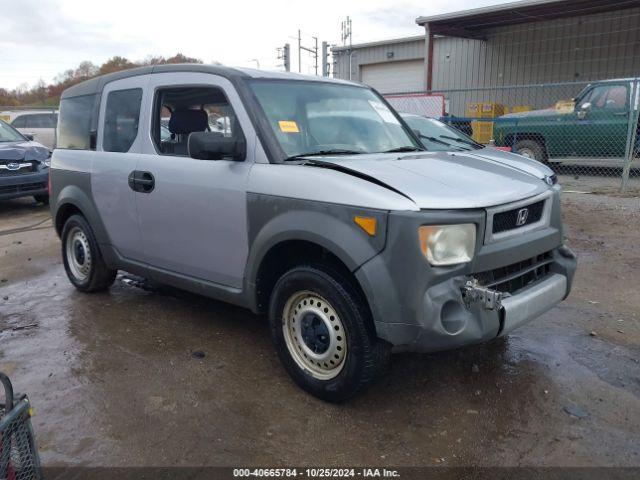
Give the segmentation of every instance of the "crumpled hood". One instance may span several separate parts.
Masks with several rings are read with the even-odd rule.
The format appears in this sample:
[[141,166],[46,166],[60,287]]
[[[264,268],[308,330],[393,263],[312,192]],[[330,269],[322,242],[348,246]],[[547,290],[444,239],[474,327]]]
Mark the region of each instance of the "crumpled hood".
[[23,142],[0,142],[0,161],[43,161],[50,156],[50,150],[36,142],[28,141]]
[[408,197],[421,209],[454,209],[487,207],[512,202],[539,194],[549,189],[549,185],[543,180],[544,175],[525,163],[521,167],[515,159],[501,160],[487,157],[470,152],[418,152],[409,154],[378,154],[332,157],[308,157],[315,163],[340,170],[384,184]]

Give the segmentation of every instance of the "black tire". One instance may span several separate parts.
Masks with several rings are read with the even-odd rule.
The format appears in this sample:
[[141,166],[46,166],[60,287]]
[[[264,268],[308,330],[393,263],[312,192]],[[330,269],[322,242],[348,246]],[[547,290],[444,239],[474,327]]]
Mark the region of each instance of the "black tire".
[[[352,397],[366,388],[374,381],[376,374],[387,362],[391,346],[377,338],[369,312],[364,300],[352,284],[337,273],[323,266],[298,266],[287,272],[276,283],[270,300],[269,315],[271,335],[279,357],[288,373],[301,388],[319,398],[331,402],[340,402]],[[331,379],[319,379],[308,369],[301,365],[292,355],[285,339],[284,311],[289,301],[302,292],[310,292],[326,301],[337,314],[340,325],[344,328],[345,356],[338,374]]]
[[[95,292],[107,289],[112,285],[116,278],[117,270],[113,270],[107,267],[102,256],[93,232],[89,224],[82,215],[77,214],[71,216],[65,223],[62,232],[62,254],[65,270],[70,281],[80,292]],[[79,242],[82,253],[83,265],[86,269],[86,273],[82,276],[77,274],[78,267],[76,262],[68,257],[71,240],[75,246]],[[82,241],[75,241],[70,239],[70,235],[76,235],[80,236]]]
[[49,196],[47,195],[36,195],[35,194],[34,199],[36,202],[37,203],[41,203],[45,205],[48,205],[49,203]]
[[535,140],[518,140],[513,148],[514,153],[520,154],[526,157],[531,158],[542,163],[547,163],[548,157],[545,149],[542,144]]

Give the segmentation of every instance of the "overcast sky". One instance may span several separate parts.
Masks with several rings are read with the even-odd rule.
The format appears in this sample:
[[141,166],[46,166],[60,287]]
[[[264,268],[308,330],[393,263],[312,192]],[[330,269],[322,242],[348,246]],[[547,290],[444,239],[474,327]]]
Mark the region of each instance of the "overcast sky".
[[[421,34],[424,30],[415,24],[416,17],[504,3],[509,0],[321,0],[312,2],[301,0],[182,0],[178,1],[104,0],[98,2],[87,0],[0,0],[2,23],[0,30],[0,87],[13,88],[24,83],[31,85],[41,79],[48,83],[58,74],[86,59],[99,64],[115,54],[139,61],[151,55],[171,56],[178,52],[210,62],[217,61],[227,65],[259,67],[265,69],[279,69],[276,48],[289,42],[292,49],[292,69],[297,71],[297,28],[303,31],[303,45],[312,46],[312,35],[332,43],[340,43],[340,23],[349,14],[353,22],[353,42],[358,43]],[[313,60],[303,52],[302,73],[312,73]]]

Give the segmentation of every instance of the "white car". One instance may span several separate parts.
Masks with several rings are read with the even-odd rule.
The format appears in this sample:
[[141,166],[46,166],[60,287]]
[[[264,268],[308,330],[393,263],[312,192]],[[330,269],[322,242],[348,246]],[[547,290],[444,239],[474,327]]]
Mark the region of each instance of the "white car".
[[11,125],[28,138],[38,142],[51,150],[55,149],[56,137],[56,129],[58,113],[50,110],[45,111],[31,111],[15,112],[12,116]]

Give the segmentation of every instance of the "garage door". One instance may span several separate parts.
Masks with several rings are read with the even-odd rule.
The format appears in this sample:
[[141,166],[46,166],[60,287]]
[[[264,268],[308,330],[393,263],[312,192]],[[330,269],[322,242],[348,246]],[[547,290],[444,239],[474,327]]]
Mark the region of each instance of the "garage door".
[[382,93],[395,93],[420,91],[424,90],[425,76],[424,60],[413,60],[411,61],[402,61],[365,65],[361,65],[361,76],[362,82],[373,87]]

